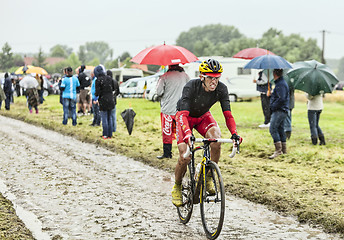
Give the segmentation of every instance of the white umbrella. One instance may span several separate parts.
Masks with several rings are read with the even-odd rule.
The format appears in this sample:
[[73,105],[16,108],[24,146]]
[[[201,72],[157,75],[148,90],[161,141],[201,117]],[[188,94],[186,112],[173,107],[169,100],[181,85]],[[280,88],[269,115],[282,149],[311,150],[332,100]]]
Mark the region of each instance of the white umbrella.
[[25,76],[19,83],[20,86],[26,89],[31,88],[37,88],[38,84],[37,80],[33,77],[28,75],[29,76]]

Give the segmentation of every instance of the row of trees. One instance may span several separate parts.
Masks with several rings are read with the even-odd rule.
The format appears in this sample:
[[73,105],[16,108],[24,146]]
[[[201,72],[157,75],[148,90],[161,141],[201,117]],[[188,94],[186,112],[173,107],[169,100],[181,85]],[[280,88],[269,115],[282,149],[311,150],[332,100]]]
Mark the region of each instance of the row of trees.
[[[230,57],[241,50],[246,48],[255,47],[265,48],[283,57],[291,62],[301,61],[313,59],[321,62],[321,49],[318,47],[315,39],[305,39],[298,34],[285,35],[280,31],[272,28],[265,32],[260,39],[256,39],[245,37],[236,27],[218,24],[212,24],[203,26],[194,27],[187,31],[182,33],[177,37],[176,44],[186,48],[192,52],[197,56],[219,56]],[[95,42],[86,42],[85,45],[81,45],[76,52],[71,48],[66,45],[62,45],[58,44],[51,48],[49,53],[44,53],[41,48],[35,56],[35,65],[43,67],[50,73],[59,72],[66,66],[71,66],[75,68],[82,64],[91,65],[95,66],[100,63],[104,64],[106,68],[118,67],[118,60],[127,66],[132,64],[130,60],[132,56],[127,52],[122,53],[119,57],[114,58],[114,52],[106,42],[100,41]],[[3,47],[0,56],[0,71],[12,71],[24,64],[23,56],[12,52],[8,42]],[[46,57],[58,57],[65,58],[65,60],[53,65],[46,65],[45,61]],[[339,77],[344,77],[344,64],[340,64],[338,69],[334,69]],[[149,70],[156,71],[159,66],[149,66]],[[344,62],[343,57],[340,62]]]
[[228,57],[232,56],[241,50],[247,48],[258,47],[267,49],[284,58],[291,62],[301,61],[313,59],[321,61],[321,49],[318,47],[315,39],[310,39],[306,40],[298,34],[292,34],[289,36],[285,36],[282,32],[272,28],[265,32],[260,39],[247,38],[239,32],[239,30],[232,26],[226,26],[219,24],[214,25],[209,25],[202,27],[195,27],[186,32],[182,32],[176,40],[176,44],[186,48],[198,56],[205,56],[218,55]]
[[[75,68],[83,64],[95,66],[101,63],[105,65],[106,68],[111,68],[118,67],[119,60],[123,64],[129,65],[133,64],[129,61],[131,57],[127,51],[113,60],[113,51],[107,43],[101,41],[99,42],[87,42],[86,44],[79,47],[79,51],[75,53],[72,48],[71,48],[66,45],[57,44],[51,48],[49,53],[47,54],[43,52],[42,48],[39,48],[38,54],[34,54],[34,58],[33,65],[45,68],[50,73],[61,73],[64,67],[69,66]],[[24,65],[24,58],[28,55],[14,54],[12,51],[11,46],[7,43],[5,43],[0,54],[0,71],[5,71],[14,72],[19,67]],[[57,57],[64,58],[64,60],[52,65],[48,65],[46,62],[47,57]]]

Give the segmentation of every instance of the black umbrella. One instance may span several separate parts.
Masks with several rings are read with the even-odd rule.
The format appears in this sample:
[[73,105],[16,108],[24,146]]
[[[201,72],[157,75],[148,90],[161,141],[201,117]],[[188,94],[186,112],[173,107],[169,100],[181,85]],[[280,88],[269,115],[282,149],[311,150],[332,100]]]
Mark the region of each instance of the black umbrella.
[[122,117],[126,125],[129,135],[131,135],[133,128],[134,122],[134,118],[136,115],[136,114],[133,109],[129,108],[131,109],[125,109],[121,114]]

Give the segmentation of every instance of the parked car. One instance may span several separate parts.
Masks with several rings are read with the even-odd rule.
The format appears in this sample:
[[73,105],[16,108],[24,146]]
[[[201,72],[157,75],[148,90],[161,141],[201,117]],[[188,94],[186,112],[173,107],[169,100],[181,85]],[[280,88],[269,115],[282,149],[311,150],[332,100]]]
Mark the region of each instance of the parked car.
[[143,97],[143,94],[145,98],[153,101],[153,97],[156,101],[156,95],[155,90],[159,77],[162,74],[157,74],[153,75],[139,78],[133,78],[121,84],[120,87],[121,96],[124,97]]
[[147,87],[145,95],[145,98],[149,100],[153,101],[153,102],[158,100],[158,97],[156,93],[156,87],[158,83],[159,77],[163,74],[157,74],[147,77]]
[[44,90],[43,95],[43,97],[45,97],[51,94],[54,94],[54,91],[52,82],[45,77],[42,78],[44,79],[43,86]]
[[142,97],[144,93],[145,79],[143,78],[132,78],[125,82],[120,85],[120,93],[121,97],[129,97],[133,98],[134,97],[139,98],[137,97]]

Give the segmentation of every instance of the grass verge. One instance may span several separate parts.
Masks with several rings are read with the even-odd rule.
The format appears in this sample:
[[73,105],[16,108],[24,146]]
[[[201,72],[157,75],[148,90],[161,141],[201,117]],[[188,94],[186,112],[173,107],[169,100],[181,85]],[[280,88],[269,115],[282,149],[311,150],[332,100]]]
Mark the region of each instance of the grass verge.
[[[342,129],[344,125],[344,95],[341,91],[331,95],[326,95],[324,111],[321,115],[320,123],[326,138],[327,146],[311,145],[307,113],[306,101],[303,94],[296,92],[296,106],[292,113],[293,130],[291,138],[288,142],[288,153],[272,160],[267,157],[273,153],[273,144],[268,129],[261,129],[257,126],[263,122],[263,116],[259,99],[248,102],[242,102],[232,103],[232,111],[237,123],[238,132],[244,139],[240,154],[233,159],[229,159],[230,146],[223,145],[220,166],[227,192],[267,206],[272,210],[278,211],[284,214],[297,216],[300,222],[307,222],[316,226],[321,226],[328,232],[334,232],[344,234],[344,152],[343,148],[344,138],[344,133]],[[104,140],[100,138],[102,132],[100,127],[90,127],[92,116],[83,116],[78,118],[78,125],[73,127],[70,120],[66,126],[62,125],[62,107],[57,96],[52,95],[47,97],[38,114],[29,114],[24,97],[15,98],[15,103],[11,105],[11,111],[0,110],[0,114],[21,120],[72,136],[82,141],[93,143],[112,150],[150,165],[172,172],[177,160],[178,152],[175,142],[173,146],[173,158],[160,160],[155,157],[162,153],[162,146],[160,124],[160,110],[159,103],[155,103],[142,99],[119,99],[117,107],[117,130],[112,140]],[[133,133],[129,136],[120,114],[124,109],[132,107],[136,113],[135,122]],[[220,107],[217,103],[211,110],[221,129],[224,137],[230,137]]]

